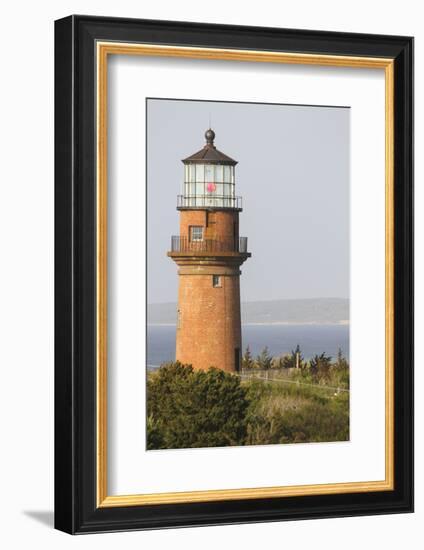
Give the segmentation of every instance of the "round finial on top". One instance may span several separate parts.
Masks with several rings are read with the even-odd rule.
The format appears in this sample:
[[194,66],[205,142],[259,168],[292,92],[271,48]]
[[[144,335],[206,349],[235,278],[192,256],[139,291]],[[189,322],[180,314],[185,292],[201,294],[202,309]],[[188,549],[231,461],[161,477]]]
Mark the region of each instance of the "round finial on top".
[[213,145],[213,144],[215,137],[215,133],[210,127],[205,133],[206,143],[209,145]]

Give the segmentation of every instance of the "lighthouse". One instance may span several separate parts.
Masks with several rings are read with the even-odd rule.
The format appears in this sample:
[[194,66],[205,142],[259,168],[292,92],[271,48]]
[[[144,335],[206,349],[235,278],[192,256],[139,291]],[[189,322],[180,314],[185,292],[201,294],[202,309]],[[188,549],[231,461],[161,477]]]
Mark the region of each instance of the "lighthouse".
[[171,237],[171,249],[167,255],[177,264],[179,281],[176,338],[176,360],[191,365],[196,369],[206,369],[213,367],[234,373],[240,370],[242,344],[240,304],[240,267],[251,255],[247,250],[247,237],[239,237],[239,215],[242,210],[242,198],[235,195],[235,167],[238,162],[217,149],[214,142],[216,133],[210,128],[205,133],[206,142],[201,150],[183,160],[184,168],[183,194],[177,197],[177,209],[180,213],[180,224],[179,235]]

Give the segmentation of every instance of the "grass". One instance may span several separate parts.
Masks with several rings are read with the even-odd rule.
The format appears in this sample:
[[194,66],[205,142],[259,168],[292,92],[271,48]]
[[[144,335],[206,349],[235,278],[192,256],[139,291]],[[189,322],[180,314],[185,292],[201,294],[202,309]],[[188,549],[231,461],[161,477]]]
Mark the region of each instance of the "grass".
[[241,383],[247,390],[247,396],[250,403],[247,419],[247,436],[244,445],[254,445],[335,441],[345,441],[349,439],[349,392],[342,392],[337,394],[333,391],[319,388],[252,379]]

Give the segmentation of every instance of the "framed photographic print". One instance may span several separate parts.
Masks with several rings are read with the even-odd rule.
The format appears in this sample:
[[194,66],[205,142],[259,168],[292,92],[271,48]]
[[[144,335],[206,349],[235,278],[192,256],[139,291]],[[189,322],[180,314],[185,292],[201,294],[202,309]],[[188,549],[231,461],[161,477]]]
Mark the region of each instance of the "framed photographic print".
[[56,310],[55,343],[55,526],[62,531],[77,533],[404,512],[413,510],[413,472],[412,117],[413,39],[402,37],[78,16],[55,21],[55,245]]

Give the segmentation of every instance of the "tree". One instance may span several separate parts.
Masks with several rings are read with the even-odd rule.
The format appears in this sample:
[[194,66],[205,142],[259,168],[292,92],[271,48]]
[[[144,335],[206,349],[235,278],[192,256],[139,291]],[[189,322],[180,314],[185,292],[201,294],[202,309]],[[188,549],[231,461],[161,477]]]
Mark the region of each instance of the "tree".
[[249,404],[246,389],[242,386],[239,377],[211,367],[208,371],[193,370],[192,366],[176,362],[165,365],[149,376],[147,384],[147,449],[165,449],[211,447],[244,444],[247,427],[247,411]]
[[288,368],[293,368],[294,363],[293,362],[293,358],[291,354],[285,354],[281,359],[281,363],[280,361],[281,368],[290,369]]
[[257,363],[259,369],[264,370],[269,370],[272,366],[272,358],[269,353],[268,347],[266,346],[257,357],[256,359],[256,363]]
[[335,382],[339,386],[348,390],[349,386],[349,364],[347,360],[343,355],[342,350],[339,348],[337,356],[337,360],[333,366],[333,369],[335,377]]
[[348,363],[346,359],[343,355],[341,348],[339,348],[338,351],[337,357],[336,366],[340,369],[348,368]]
[[331,360],[332,360],[331,356],[327,356],[324,351],[321,355],[315,355],[310,361],[310,370],[312,374],[315,378],[320,379],[327,376],[329,372],[331,365]]
[[294,351],[293,349],[290,354],[284,356],[282,362],[282,368],[296,368],[297,366],[300,368],[304,367],[304,358],[301,351],[299,344],[298,343]]
[[254,368],[255,364],[255,363],[251,354],[250,348],[249,345],[248,345],[242,358],[242,368],[245,369],[250,369]]

